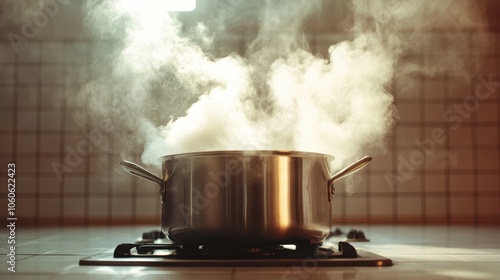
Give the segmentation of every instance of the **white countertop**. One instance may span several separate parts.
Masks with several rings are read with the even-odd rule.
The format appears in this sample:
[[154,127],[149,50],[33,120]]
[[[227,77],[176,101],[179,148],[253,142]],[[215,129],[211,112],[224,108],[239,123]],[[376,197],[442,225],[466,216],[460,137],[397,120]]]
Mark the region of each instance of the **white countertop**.
[[[322,279],[500,279],[500,227],[448,226],[355,226],[363,231],[371,241],[363,243],[351,243],[357,248],[367,250],[392,259],[395,264],[391,267],[324,267],[312,268],[308,271],[286,267],[203,267],[181,268],[139,267],[79,266],[78,261],[87,256],[110,250],[120,243],[134,241],[142,232],[152,230],[155,226],[143,227],[80,227],[21,229],[16,229],[16,273],[9,272],[6,260],[8,251],[6,231],[2,231],[0,252],[3,260],[0,269],[0,278],[7,279],[136,279],[282,279],[293,280]],[[340,226],[344,231],[348,231],[352,226]]]

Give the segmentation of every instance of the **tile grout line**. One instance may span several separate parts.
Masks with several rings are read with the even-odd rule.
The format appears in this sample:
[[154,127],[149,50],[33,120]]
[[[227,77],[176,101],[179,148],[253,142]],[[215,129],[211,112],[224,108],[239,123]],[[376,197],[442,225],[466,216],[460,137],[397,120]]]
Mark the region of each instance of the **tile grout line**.
[[[347,197],[345,193],[342,193],[339,197],[341,201],[340,207],[341,211],[340,220],[342,222],[346,222],[347,218],[347,204],[348,200]],[[344,189],[343,187],[340,189]]]
[[18,110],[19,99],[18,95],[19,73],[18,64],[19,58],[19,54],[14,52],[14,59],[13,88],[13,105],[12,112],[13,116],[12,135],[12,160],[17,162],[17,158],[18,154],[17,152],[18,146],[17,142],[18,134],[19,111]]
[[87,157],[85,161],[84,182],[84,199],[83,208],[84,222],[86,225],[90,225],[90,196],[89,198],[90,190],[90,186],[89,182],[90,176],[90,167],[91,159]]
[[[392,192],[386,192],[382,193],[373,193],[369,194],[370,197],[375,198],[384,198],[391,197]],[[473,195],[473,191],[465,191],[461,192],[455,192],[452,197],[469,197]],[[407,198],[412,197],[417,197],[422,193],[418,192],[406,192],[398,194],[400,195],[398,196]],[[445,193],[444,191],[438,192],[427,193],[427,197],[444,197]],[[41,193],[37,196],[42,197],[49,197],[58,198],[59,192],[53,193]],[[137,196],[142,197],[147,197],[154,196],[159,199],[159,194],[155,192],[154,193],[150,193],[138,193]],[[368,197],[367,194],[363,194],[358,192],[359,193],[354,193],[349,197],[358,198],[364,198]],[[493,191],[484,191],[477,193],[483,195],[493,195],[498,192],[491,190]],[[80,197],[85,193],[68,193],[66,197]],[[131,195],[131,193],[115,193],[115,197],[126,197]],[[34,193],[23,193],[23,196],[28,198],[32,197],[32,198],[36,197]],[[96,194],[91,194],[91,196],[99,197],[107,193],[94,193]]]
[[[393,183],[394,185],[391,193],[392,203],[392,221],[393,223],[397,223],[397,198],[398,198],[397,194],[399,185],[397,180],[396,179]],[[398,146],[396,145],[398,137],[397,138],[397,133],[393,133],[393,141],[391,149],[393,153],[392,155],[393,167],[396,173],[396,177],[399,171],[398,168]]]
[[[112,224],[113,202],[113,171],[113,157],[112,153],[108,153],[107,158],[108,162],[107,167],[107,186],[108,190],[107,195],[108,204],[107,213],[107,224],[110,225]],[[111,140],[110,143],[110,150],[113,151],[114,149],[114,144]]]
[[[472,199],[473,203],[473,221],[476,226],[478,223],[478,193],[477,195],[478,189],[478,172],[477,174],[478,166],[478,156],[477,141],[478,143],[477,135],[478,129],[477,131],[477,126],[473,125],[471,128],[471,147],[473,151],[472,156],[472,168],[473,172],[472,177],[473,183],[472,181],[473,187],[473,195]],[[469,59],[470,61],[469,66],[469,70],[472,74],[472,58],[471,56],[473,52],[472,50],[474,46],[473,45],[472,34],[469,38]],[[471,113],[471,123],[476,124],[478,123],[477,115],[477,111],[476,113]],[[474,93],[474,80],[477,80],[477,76],[471,80],[469,88],[471,94]]]
[[40,222],[40,211],[41,213],[40,204],[40,197],[39,199],[40,191],[40,178],[39,174],[41,173],[41,155],[40,157],[42,147],[41,146],[41,133],[40,133],[42,129],[41,125],[42,113],[41,109],[42,103],[42,96],[41,92],[42,84],[42,66],[43,62],[42,47],[42,43],[38,41],[37,46],[38,53],[37,74],[37,87],[36,85],[37,92],[36,96],[37,96],[36,126],[36,145],[35,152],[36,150],[35,165],[35,169],[37,175],[35,179],[35,192],[36,196],[35,200],[34,209],[36,210],[35,219],[35,226],[39,226]]
[[[497,133],[497,144],[496,148],[497,154],[497,165],[498,163],[497,170],[497,177],[500,177],[500,120],[500,100],[497,96],[496,102],[497,114],[497,127],[496,125]],[[495,69],[496,75],[492,75],[494,81],[499,80],[500,76],[500,65],[499,67],[500,59],[500,52],[497,47],[495,49],[494,59],[495,63]],[[495,36],[493,42],[494,46],[500,46],[500,32],[494,32]],[[498,189],[497,213],[500,213],[500,183]],[[498,89],[496,87],[496,94],[499,94]]]
[[[369,179],[367,180],[365,180],[366,188],[366,217],[368,225],[371,225],[372,223],[371,214],[370,216],[371,210],[371,198],[372,200],[371,193],[371,180]],[[371,166],[368,166],[366,173],[366,177],[364,178],[371,178]]]
[[[42,193],[38,195],[38,197],[45,198],[58,198],[59,194],[60,193]],[[68,198],[81,198],[83,193],[69,193],[65,196]],[[137,196],[140,197],[145,197],[143,198],[149,197],[153,197],[158,198],[158,194],[156,193],[145,193]],[[132,194],[128,193],[116,193],[115,195],[116,197],[125,198],[130,196]],[[24,194],[24,197],[29,198],[34,198],[36,194]],[[90,195],[93,197],[102,197],[103,193],[97,193]],[[467,195],[471,195],[469,194],[464,194],[464,196]]]
[[[498,123],[494,121],[483,121],[476,124],[471,122],[467,123],[462,123],[460,127],[470,127],[474,126],[482,128],[486,128],[497,127]],[[404,128],[420,128],[420,122],[414,121],[408,121],[406,122],[398,122],[399,127]],[[19,112],[37,112],[37,107],[30,108],[28,107],[21,108],[17,108]],[[19,130],[18,133],[24,135],[37,134],[31,130]],[[442,125],[442,121],[439,122],[429,121],[426,123],[433,126],[438,126]],[[40,132],[42,133],[52,134],[56,134],[59,132],[56,130],[48,130]],[[40,108],[42,112],[54,110],[54,107],[42,107]],[[11,131],[7,129],[0,129],[0,133],[7,133]],[[77,130],[69,131],[69,133],[78,134],[78,136],[81,132]],[[0,106],[0,109],[4,109],[9,110],[9,107],[4,107]],[[450,99],[446,101],[450,102],[454,101],[456,100]],[[442,105],[442,101],[441,103],[435,103],[437,104]],[[409,145],[409,147],[413,147],[413,145]],[[59,89],[61,86],[59,83]],[[463,99],[460,101],[463,102]],[[398,104],[401,102],[397,102]]]
[[[444,173],[445,177],[445,201],[446,217],[447,225],[451,225],[453,223],[452,219],[451,194],[452,194],[451,189],[451,167],[450,163],[445,163]],[[445,144],[446,157],[450,160],[451,154],[451,140],[448,136]],[[444,127],[446,133],[449,136],[451,132],[448,122]],[[470,30],[467,34],[467,40],[470,47],[470,39],[471,35]],[[444,110],[447,110],[446,104],[447,105],[455,99],[447,99],[447,101],[444,106],[445,106]],[[471,63],[471,59],[469,55],[468,59],[469,59],[469,64]],[[447,92],[448,98],[450,92]],[[462,100],[459,100],[458,103],[462,102]],[[469,52],[470,55],[470,49],[469,47]]]
[[[59,157],[60,163],[65,164],[65,141],[66,129],[65,131],[66,120],[65,116],[66,112],[66,98],[65,100],[66,92],[66,86],[64,83],[61,88],[62,88],[63,94],[60,111],[60,131],[59,135],[60,141],[59,150],[60,152]],[[62,177],[59,186],[59,222],[61,226],[64,224],[64,200],[65,182],[64,177]],[[66,68],[64,67],[63,77],[66,77]],[[65,44],[65,53],[67,53],[67,49]]]
[[[445,148],[445,154],[448,159],[448,162],[445,162],[444,172],[445,192],[445,199],[446,219],[448,224],[451,224],[451,203],[450,198],[451,192],[450,188],[451,182],[451,165],[449,161],[451,160],[451,142],[450,135],[451,131],[448,123],[443,124],[443,128],[447,136],[444,144]],[[447,78],[444,83],[444,89],[446,96],[447,102],[443,102],[443,113],[448,109],[449,103],[451,100],[450,95],[449,76],[446,76]]]
[[[475,172],[473,170],[465,169],[455,169],[450,171],[450,175],[471,175]],[[481,169],[476,171],[478,175],[498,175],[498,168],[492,168],[490,169]],[[39,173],[40,177],[53,177],[53,172],[44,171]],[[371,170],[372,176],[377,175],[384,175],[386,171],[380,170]],[[17,158],[31,159],[37,156],[33,154],[27,155],[17,155]],[[426,173],[433,175],[438,175],[442,174],[442,171],[437,170],[427,170]],[[47,157],[56,157],[60,154],[54,153],[41,153],[40,156]],[[72,175],[76,177],[83,176],[85,175],[85,172],[79,171],[73,171]],[[28,177],[32,177],[36,176],[36,172],[32,171],[23,173]],[[8,157],[12,155],[10,154],[2,153],[0,156]],[[92,158],[96,158],[99,156],[94,156]]]
[[[426,79],[420,75],[419,101],[420,109],[419,107],[420,113],[420,128],[419,126],[420,139],[426,139],[426,130],[427,126],[426,119],[426,109],[425,91]],[[425,226],[427,223],[426,200],[427,200],[426,191],[426,184],[425,186],[426,178],[425,167],[427,162],[426,158],[424,154],[422,154],[423,159],[422,162],[422,166],[425,168],[421,168],[421,172],[419,172],[419,176],[421,181],[421,186],[420,193],[421,199],[420,203],[421,207],[421,217]],[[425,56],[421,56],[421,62],[424,67],[426,63]]]
[[469,262],[465,259],[461,258],[456,255],[454,255],[448,254],[449,257],[452,257],[465,262]]
[[132,219],[131,223],[135,225],[138,221],[137,217],[138,215],[137,210],[137,201],[138,193],[137,188],[138,183],[137,185],[138,178],[135,176],[134,175],[131,179],[131,186],[132,190],[131,195],[131,205]]
[[[398,138],[397,136],[397,132],[399,125],[399,119],[395,124],[393,128],[393,132],[391,134],[392,141],[390,149],[392,153],[391,162],[392,160],[392,168],[391,172],[394,172],[397,177],[399,172],[398,165],[398,147],[397,142]],[[394,217],[395,213],[395,206],[396,192],[398,188],[398,180],[394,180],[391,186],[392,188],[389,197],[391,198],[392,206],[392,216],[391,218],[394,225],[395,221]],[[394,88],[395,97],[394,98],[394,105],[396,109],[399,104],[399,99],[401,95],[398,93],[399,88],[397,83]],[[376,198],[376,192],[371,196]]]
[[[500,171],[500,117],[500,99],[497,98],[497,148],[497,152],[498,170],[497,177],[499,177]],[[497,79],[500,78],[500,65],[499,67],[500,59],[500,52],[497,47],[496,49],[495,58],[495,62],[497,75]],[[495,40],[496,46],[500,46],[500,32],[496,32]],[[500,185],[499,183],[498,190],[498,201],[499,203],[497,205],[498,209],[498,213],[500,213]]]
[[[84,212],[84,224],[88,225],[92,224],[90,222],[90,177],[90,162],[92,158],[88,156],[87,156],[85,160],[84,184],[84,206],[83,204]],[[90,64],[91,62],[91,58],[90,51],[92,48],[91,49],[89,45],[87,56],[86,55],[87,63]],[[86,115],[86,122],[87,120],[87,112]],[[80,92],[76,93],[80,95]],[[93,153],[89,153],[90,156]]]

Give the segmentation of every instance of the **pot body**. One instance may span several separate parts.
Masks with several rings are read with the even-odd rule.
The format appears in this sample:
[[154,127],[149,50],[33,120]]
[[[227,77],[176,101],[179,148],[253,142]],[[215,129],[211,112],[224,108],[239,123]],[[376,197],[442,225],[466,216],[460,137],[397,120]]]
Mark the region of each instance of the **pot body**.
[[329,201],[330,162],[334,158],[328,155],[313,153],[270,151],[219,151],[217,152],[201,152],[163,157],[161,194],[162,198],[162,230],[175,243],[196,245],[215,244],[277,244],[321,243],[329,233],[332,226],[332,205]]

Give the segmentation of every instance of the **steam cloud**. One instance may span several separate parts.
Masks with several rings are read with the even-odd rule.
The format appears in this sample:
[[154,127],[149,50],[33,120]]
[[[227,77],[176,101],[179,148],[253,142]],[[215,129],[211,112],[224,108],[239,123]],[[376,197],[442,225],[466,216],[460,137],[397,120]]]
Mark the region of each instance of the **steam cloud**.
[[[320,12],[325,2],[320,0],[242,1],[231,0],[219,17],[189,27],[182,23],[178,14],[167,12],[162,0],[135,1],[131,0],[85,1],[85,25],[92,36],[102,40],[102,45],[95,48],[94,57],[98,58],[89,65],[84,78],[87,82],[80,92],[68,98],[74,104],[87,109],[87,116],[96,126],[105,119],[114,125],[105,131],[112,137],[115,149],[127,158],[142,151],[141,162],[157,166],[161,155],[210,150],[275,149],[326,153],[336,156],[335,169],[365,154],[384,150],[386,139],[397,118],[392,95],[388,91],[395,77],[420,73],[431,75],[444,70],[466,75],[460,59],[463,43],[453,41],[445,35],[423,40],[418,34],[439,30],[450,31],[482,27],[481,15],[473,1],[442,0],[438,1],[352,1],[346,21],[348,40],[330,45],[327,58],[310,52],[304,29],[305,23]],[[259,27],[245,54],[227,53],[221,56],[214,55],[216,39],[228,32],[223,20],[230,18],[243,23],[250,18],[258,18]],[[438,45],[445,48],[446,56],[430,58],[424,66],[401,58],[408,54],[419,53]]]
[[[481,16],[473,1],[353,1],[351,5],[349,39],[329,46],[328,57],[324,58],[310,53],[303,29],[305,22],[321,10],[322,1],[315,0],[277,1],[251,1],[259,4],[246,4],[242,1],[232,1],[235,9],[225,9],[225,16],[250,8],[260,20],[257,36],[249,43],[245,56],[233,53],[217,58],[212,52],[215,38],[225,32],[225,26],[219,22],[200,23],[187,31],[175,13],[168,13],[160,1],[151,0],[147,3],[133,4],[138,1],[103,1],[87,2],[86,25],[94,36],[119,42],[108,49],[106,67],[101,62],[92,66],[87,78],[91,80],[78,96],[79,100],[89,108],[91,118],[112,120],[115,128],[111,133],[124,156],[132,152],[142,151],[142,163],[157,165],[161,155],[210,150],[266,149],[297,150],[330,154],[336,156],[335,169],[366,153],[383,150],[387,137],[397,117],[392,95],[388,91],[395,76],[420,72],[432,74],[442,71],[465,73],[460,64],[460,55],[463,45],[450,40],[444,35],[434,40],[423,40],[418,35],[424,32],[459,30],[482,27]],[[438,44],[445,47],[448,55],[427,61],[425,67],[400,59],[408,53],[419,53]],[[247,20],[243,14],[241,21]]]

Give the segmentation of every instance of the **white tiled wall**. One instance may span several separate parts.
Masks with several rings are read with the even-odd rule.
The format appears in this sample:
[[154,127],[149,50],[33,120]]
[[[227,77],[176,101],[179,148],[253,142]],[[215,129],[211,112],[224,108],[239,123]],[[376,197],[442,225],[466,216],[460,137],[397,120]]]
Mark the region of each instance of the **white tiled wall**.
[[[473,48],[463,55],[471,58],[466,61],[471,69],[477,69],[477,75],[471,82],[452,76],[422,77],[418,76],[402,80],[394,79],[391,91],[396,97],[395,102],[401,117],[392,134],[387,153],[374,156],[373,163],[363,172],[356,192],[350,196],[340,190],[335,197],[335,218],[338,223],[368,222],[377,223],[500,223],[500,136],[499,122],[500,110],[499,87],[470,114],[456,131],[443,121],[443,113],[453,105],[463,103],[466,97],[473,94],[480,75],[487,80],[490,75],[494,81],[499,81],[500,34],[490,32],[488,36],[494,45],[487,53],[479,53]],[[77,93],[78,85],[70,78],[80,71],[81,60],[110,42],[69,38],[70,32],[59,32],[60,37],[52,38],[58,29],[56,22],[68,18],[64,16],[44,30],[48,37],[26,43],[18,54],[14,53],[8,41],[0,41],[0,176],[5,183],[7,162],[15,162],[17,167],[17,213],[22,225],[43,224],[94,224],[145,223],[158,222],[160,209],[157,187],[153,184],[135,179],[118,169],[119,158],[95,147],[60,182],[51,167],[52,162],[63,162],[69,153],[67,148],[74,149],[87,139],[83,132],[85,124],[76,125],[72,114],[79,109],[70,107],[62,97]],[[415,169],[414,177],[391,188],[386,179],[387,172],[396,172],[400,157],[407,157],[416,147],[414,141],[429,138],[435,128],[442,128],[447,136],[446,142],[436,145],[435,152]],[[341,35],[317,35],[312,36],[311,48],[319,52],[324,51],[330,39]],[[474,32],[450,34],[460,40],[473,40]],[[240,47],[245,44],[234,42],[234,36],[228,46]],[[0,189],[0,194],[5,197],[6,183]],[[244,43],[246,38],[236,38]]]

